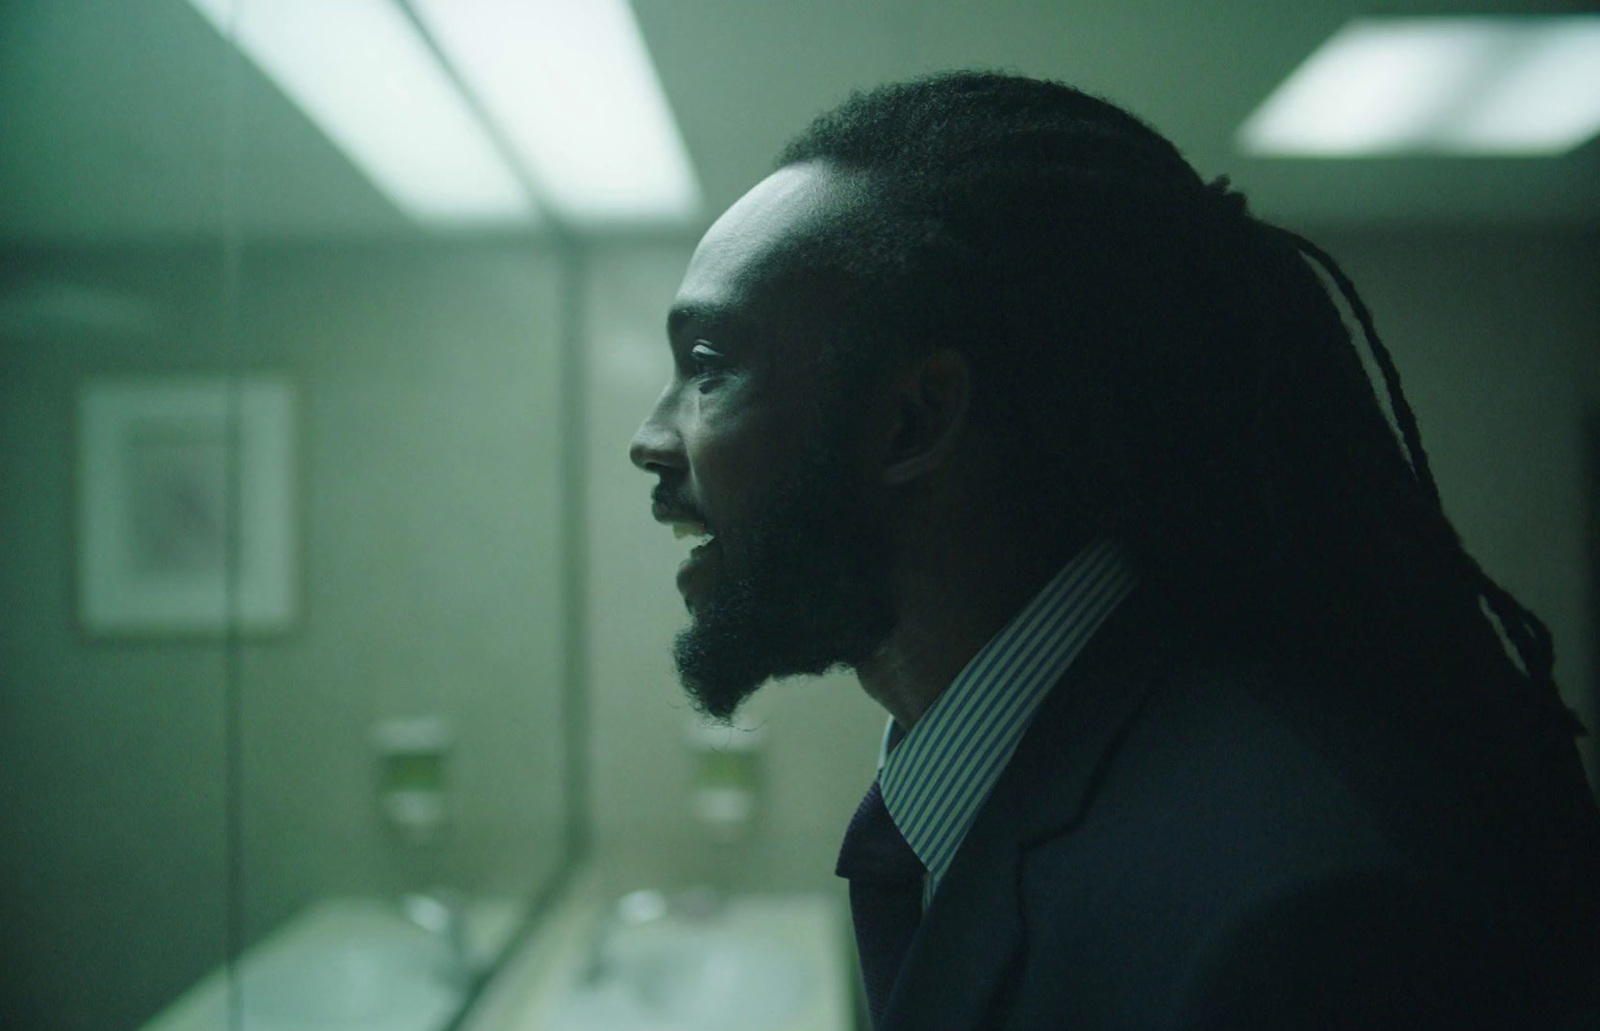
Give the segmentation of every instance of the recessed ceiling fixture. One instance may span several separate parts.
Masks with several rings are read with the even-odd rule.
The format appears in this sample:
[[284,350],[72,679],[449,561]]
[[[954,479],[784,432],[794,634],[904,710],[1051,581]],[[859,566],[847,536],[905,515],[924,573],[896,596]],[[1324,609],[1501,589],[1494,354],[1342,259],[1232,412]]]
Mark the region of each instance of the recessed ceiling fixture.
[[1600,16],[1541,17],[1468,17],[1357,19],[1344,27],[1305,62],[1241,125],[1237,139],[1244,152],[1267,156],[1350,157],[1409,154],[1554,156],[1570,151],[1600,132]]
[[700,197],[689,159],[628,0],[409,0],[414,11],[469,89],[476,95],[530,175],[542,201],[573,223],[681,219],[694,213]]
[[389,0],[277,0],[236,3],[232,0],[188,0],[224,35],[246,53],[398,207],[419,221],[432,225],[530,223],[536,216],[530,197],[414,24]]

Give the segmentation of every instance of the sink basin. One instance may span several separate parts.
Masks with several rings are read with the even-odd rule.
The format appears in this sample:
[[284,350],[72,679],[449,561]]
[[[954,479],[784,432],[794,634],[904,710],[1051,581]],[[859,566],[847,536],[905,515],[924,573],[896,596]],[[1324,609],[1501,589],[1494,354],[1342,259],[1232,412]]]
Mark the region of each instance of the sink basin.
[[695,920],[667,918],[642,926],[617,928],[600,944],[596,959],[578,974],[551,1021],[554,1031],[777,1031],[791,1027],[818,995],[822,974],[815,951],[784,937],[781,928],[741,920]]
[[388,939],[377,937],[305,942],[300,948],[269,954],[245,970],[239,984],[245,1031],[308,1031],[326,1028],[396,1031],[442,1027],[459,1006],[461,992],[449,981],[449,956],[439,941],[400,935]]
[[[441,1031],[454,1021],[465,998],[462,970],[449,941],[407,919],[397,901],[333,896],[317,901],[245,952],[236,964],[215,969],[145,1024],[141,1031]],[[500,954],[524,912],[516,900],[488,896],[469,902],[466,927],[470,962],[480,964]]]

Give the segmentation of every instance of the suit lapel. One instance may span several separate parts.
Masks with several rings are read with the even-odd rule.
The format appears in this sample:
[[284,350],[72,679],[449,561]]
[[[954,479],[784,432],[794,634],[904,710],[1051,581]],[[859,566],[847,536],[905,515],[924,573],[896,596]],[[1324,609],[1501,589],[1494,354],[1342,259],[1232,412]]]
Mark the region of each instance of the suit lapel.
[[1059,834],[1076,823],[1090,799],[1098,772],[1113,753],[1146,694],[1173,659],[1169,639],[1158,632],[1155,606],[1136,591],[1106,623],[1048,696],[968,833],[919,928],[887,1007],[883,1031],[926,1031],[931,1028],[979,1027],[1024,945],[1019,888],[1019,861],[1030,844]]

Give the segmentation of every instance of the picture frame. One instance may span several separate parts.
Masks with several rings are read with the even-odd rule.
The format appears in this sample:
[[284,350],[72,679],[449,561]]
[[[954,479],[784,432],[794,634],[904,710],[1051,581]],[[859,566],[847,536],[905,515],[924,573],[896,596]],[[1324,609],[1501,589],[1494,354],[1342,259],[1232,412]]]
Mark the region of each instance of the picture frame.
[[298,592],[295,455],[295,393],[291,381],[277,374],[149,379],[94,379],[81,384],[78,401],[78,610],[82,627],[93,636],[270,634],[288,631],[296,621]]

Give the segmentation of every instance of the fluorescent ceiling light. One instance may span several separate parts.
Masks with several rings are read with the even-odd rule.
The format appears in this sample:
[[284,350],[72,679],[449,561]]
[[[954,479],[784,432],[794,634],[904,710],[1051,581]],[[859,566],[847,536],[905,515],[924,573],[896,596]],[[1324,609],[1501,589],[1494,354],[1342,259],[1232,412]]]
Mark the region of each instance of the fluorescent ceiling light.
[[1600,130],[1600,16],[1542,18],[1480,17],[1361,19],[1351,22],[1318,50],[1248,118],[1237,134],[1241,148],[1253,154],[1338,157],[1423,153],[1555,155],[1575,148]]
[[411,6],[466,85],[476,95],[527,170],[543,202],[575,223],[681,220],[693,214],[700,200],[694,173],[634,16],[626,0],[410,0]]
[[1448,135],[1448,143],[1466,151],[1542,154],[1560,154],[1581,144],[1600,131],[1600,17],[1559,19],[1572,24],[1531,35],[1522,54],[1503,75],[1490,96],[1459,120]]
[[413,23],[389,0],[188,0],[227,37],[232,39],[324,132],[373,183],[414,219],[432,224],[527,223],[535,217],[533,202]]

